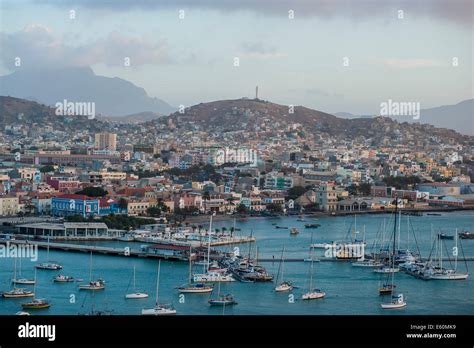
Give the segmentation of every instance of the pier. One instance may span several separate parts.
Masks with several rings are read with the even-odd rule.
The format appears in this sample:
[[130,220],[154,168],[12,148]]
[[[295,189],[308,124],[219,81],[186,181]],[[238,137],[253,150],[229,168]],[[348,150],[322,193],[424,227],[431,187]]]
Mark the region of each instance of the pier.
[[[101,254],[106,255],[130,257],[138,257],[187,261],[186,257],[158,254],[130,248],[130,247],[119,248],[100,246],[94,246],[79,244],[57,243],[53,243],[49,242],[49,249],[54,250],[72,252],[77,252]],[[11,245],[36,245],[40,248],[44,249],[48,248],[48,242],[17,240],[5,241],[1,240],[0,243],[5,245],[7,241]],[[322,258],[315,259],[314,262],[352,262],[356,260],[349,260],[320,257]],[[263,263],[274,262],[280,262],[279,256],[274,258],[259,258],[258,261]],[[285,258],[285,262],[311,262],[301,258]],[[458,261],[474,261],[474,256],[468,256]],[[449,258],[443,258],[443,261],[449,261]],[[422,261],[427,261],[427,258],[422,258]]]
[[[76,244],[58,243],[51,243],[35,241],[33,242],[21,240],[13,240],[7,242],[11,245],[37,245],[38,248],[56,250],[61,251],[91,253],[117,256],[132,257],[140,257],[184,261],[188,258],[171,255],[156,254],[130,248],[130,247],[119,248],[99,246],[93,246]],[[6,244],[6,241],[0,241],[0,244]]]

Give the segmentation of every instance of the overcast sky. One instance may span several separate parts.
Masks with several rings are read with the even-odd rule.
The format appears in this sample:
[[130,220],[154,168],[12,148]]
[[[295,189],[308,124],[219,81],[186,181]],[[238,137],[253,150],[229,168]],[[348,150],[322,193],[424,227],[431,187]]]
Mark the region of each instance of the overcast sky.
[[[35,2],[24,0],[1,0],[1,54],[0,76],[18,69],[65,66],[91,66],[97,75],[122,78],[146,89],[149,95],[160,98],[173,105],[190,105],[207,101],[255,96],[255,85],[259,85],[259,97],[278,103],[300,105],[329,112],[378,113],[381,102],[391,99],[397,101],[419,101],[422,108],[456,103],[473,97],[473,0],[352,1],[344,0],[250,0],[100,1],[40,0]],[[22,57],[22,67],[14,67],[14,57]],[[130,66],[123,65],[126,57],[130,57]],[[75,10],[75,19],[70,18],[70,10]],[[236,56],[241,66],[233,66]],[[294,11],[294,19],[289,18],[290,10]]]

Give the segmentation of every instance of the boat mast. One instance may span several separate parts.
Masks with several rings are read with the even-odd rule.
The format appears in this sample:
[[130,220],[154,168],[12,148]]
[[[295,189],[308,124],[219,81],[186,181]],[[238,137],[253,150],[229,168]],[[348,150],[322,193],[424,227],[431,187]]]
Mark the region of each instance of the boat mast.
[[134,264],[133,273],[133,288],[135,292],[136,286],[136,267]]
[[284,280],[284,255],[285,247],[283,247],[282,254],[281,264],[282,268],[281,269],[281,278],[283,282]]
[[399,223],[398,224],[398,239],[397,252],[400,248],[401,231],[401,211],[399,211],[398,214]]
[[458,248],[458,232],[456,227],[455,234],[455,255],[454,266],[455,264],[454,270],[456,274],[457,271],[457,264]]
[[91,250],[90,257],[90,265],[89,269],[90,267],[90,273],[89,271],[90,275],[90,282],[92,282],[92,252]]
[[313,256],[313,250],[311,247],[310,252],[311,263],[310,268],[310,281],[309,292],[311,292],[313,287],[312,285],[313,283],[313,265],[314,261]]
[[48,235],[47,244],[47,261],[49,261],[49,257],[50,245],[50,238]]
[[192,263],[191,258],[192,246],[190,246],[189,257],[189,271],[188,282],[190,286],[192,282]]
[[155,305],[158,306],[159,284],[160,274],[160,270],[161,260],[159,260],[158,265],[157,275],[156,292]]
[[398,201],[398,197],[396,198],[395,211],[394,229],[393,236],[393,241],[392,260],[392,271],[391,269],[392,277],[392,288],[393,290],[394,281],[394,277],[395,261],[395,257],[396,239],[397,225]]
[[14,262],[14,272],[13,279],[16,280],[16,276],[17,270],[16,272],[17,268],[17,257],[15,257]]
[[208,248],[207,263],[207,267],[206,274],[209,270],[210,266],[210,251],[211,239],[212,223],[212,219],[213,215],[211,214],[210,220],[208,241]]
[[34,278],[34,282],[33,291],[34,299],[36,299],[36,286],[37,280],[36,282],[37,274],[37,269],[35,268]]
[[441,234],[441,230],[440,233],[438,233],[439,250],[439,264],[441,269],[443,268],[442,261],[443,263],[442,256],[442,245]]

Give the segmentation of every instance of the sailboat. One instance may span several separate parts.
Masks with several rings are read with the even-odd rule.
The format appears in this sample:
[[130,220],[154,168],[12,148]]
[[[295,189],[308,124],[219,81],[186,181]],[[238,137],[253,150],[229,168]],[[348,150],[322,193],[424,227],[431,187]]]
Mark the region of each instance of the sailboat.
[[193,274],[193,281],[198,283],[211,282],[226,282],[235,281],[232,275],[223,273],[222,272],[210,270],[210,249],[211,239],[212,223],[212,219],[213,215],[211,215],[209,229],[208,234],[209,236],[208,241],[208,245],[207,266],[202,274]]
[[220,306],[235,305],[239,303],[235,301],[234,295],[230,294],[224,295],[220,295],[220,282],[218,285],[218,294],[216,298],[212,298],[208,300],[208,303],[212,306]]
[[189,273],[188,284],[180,287],[179,286],[178,291],[181,293],[208,293],[213,291],[213,286],[211,285],[207,285],[203,283],[192,283],[192,248],[190,245],[189,258]]
[[458,234],[456,229],[455,238],[454,268],[448,269],[443,267],[442,245],[442,238],[440,238],[438,234],[437,238],[437,242],[439,259],[437,266],[431,266],[421,272],[424,280],[464,280],[468,278],[469,274],[468,272],[462,273],[457,271],[458,259]]
[[310,279],[308,292],[302,295],[302,300],[307,300],[320,299],[324,297],[327,294],[319,289],[313,289],[313,270],[314,266],[313,255],[313,250],[311,247],[310,252],[310,257],[311,261],[310,268]]
[[37,269],[48,270],[60,270],[63,268],[60,264],[53,262],[49,261],[50,241],[48,236],[47,249],[47,262],[45,262],[35,265],[36,270]]
[[280,269],[281,271],[281,278],[282,282],[274,288],[276,292],[281,292],[290,291],[294,288],[291,281],[285,281],[284,278],[284,255],[285,247],[283,247],[282,252],[280,263],[280,265],[277,276],[277,284],[280,277]]
[[144,292],[136,291],[136,268],[134,265],[133,272],[133,290],[135,290],[131,293],[126,294],[125,297],[127,299],[139,299],[148,298],[148,294]]
[[17,261],[15,257],[14,268],[14,276],[12,280],[13,285],[14,284],[27,285],[33,285],[35,284],[35,280],[34,279],[30,279],[22,278],[21,275],[21,257],[20,259],[19,274],[19,278],[16,277],[16,263]]
[[158,265],[157,275],[156,292],[155,307],[148,309],[142,309],[141,314],[144,315],[175,315],[177,312],[172,305],[168,304],[159,304],[158,298],[159,292],[159,284],[160,274],[161,260],[159,260]]
[[[400,269],[396,264],[396,257],[397,253],[396,242],[396,230],[394,230],[393,235],[394,240],[393,241],[393,245],[392,254],[390,258],[389,263],[388,265],[383,265],[373,270],[376,273],[388,274],[397,273],[401,270]],[[398,228],[397,227],[397,221],[399,221],[398,202],[398,197],[396,200],[396,206],[394,216],[394,229]]]
[[[2,297],[5,298],[15,298],[32,297],[34,296],[34,292],[23,288],[18,288],[14,286],[12,290],[2,292]],[[16,259],[15,257],[14,268],[14,274],[12,279],[14,280],[16,277]],[[11,283],[15,284],[14,282]]]
[[[398,309],[403,308],[407,306],[407,304],[404,298],[403,294],[393,295],[393,291],[395,287],[394,280],[394,273],[396,272],[391,272],[391,284],[385,284],[383,288],[378,290],[386,291],[392,294],[390,302],[385,303],[381,303],[381,309]],[[397,224],[398,202],[398,198],[396,198],[395,211],[394,227],[393,236],[393,243],[391,259],[391,268],[395,270],[396,246]]]
[[92,280],[92,251],[90,254],[90,276],[89,278],[90,280],[88,284],[79,285],[79,290],[90,290],[92,291],[97,290],[101,290],[105,289],[105,281],[101,279],[96,280]]
[[[304,262],[319,262],[320,260],[316,257],[311,256],[310,258],[306,258],[305,257]],[[313,232],[311,233],[310,248],[310,255],[312,255],[311,249],[312,249],[314,244],[313,243]]]
[[34,298],[33,300],[29,302],[23,303],[21,305],[23,309],[45,309],[50,307],[51,305],[49,301],[45,299],[40,299],[36,298],[36,269],[35,271],[35,283],[33,292],[34,294]]

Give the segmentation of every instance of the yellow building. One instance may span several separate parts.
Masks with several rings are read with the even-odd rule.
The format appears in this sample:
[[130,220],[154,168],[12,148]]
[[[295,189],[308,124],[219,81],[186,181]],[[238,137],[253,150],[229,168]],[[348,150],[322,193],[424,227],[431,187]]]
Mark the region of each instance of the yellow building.
[[16,215],[18,213],[19,205],[19,201],[18,197],[6,196],[0,196],[0,216]]

